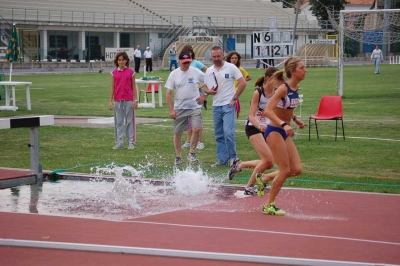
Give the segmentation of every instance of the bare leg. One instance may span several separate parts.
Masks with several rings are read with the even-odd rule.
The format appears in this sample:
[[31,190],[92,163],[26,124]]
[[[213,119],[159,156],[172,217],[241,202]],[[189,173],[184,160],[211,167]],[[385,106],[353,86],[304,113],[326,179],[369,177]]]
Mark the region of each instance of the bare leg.
[[276,132],[271,132],[266,139],[269,147],[270,147],[276,163],[277,163],[279,170],[276,175],[272,182],[270,192],[268,193],[268,197],[266,202],[266,206],[270,206],[269,205],[276,200],[275,199],[284,183],[286,179],[290,174],[290,165],[289,154],[284,140],[280,134]]
[[176,155],[176,157],[181,157],[181,142],[182,132],[178,132],[180,133],[175,133],[174,136],[174,144]]
[[[190,151],[188,152],[193,153],[194,153],[195,149],[196,149],[199,137],[200,129],[198,128],[193,128],[192,132],[191,130],[190,133],[191,131],[190,147]],[[188,133],[190,132],[188,131],[187,131]]]

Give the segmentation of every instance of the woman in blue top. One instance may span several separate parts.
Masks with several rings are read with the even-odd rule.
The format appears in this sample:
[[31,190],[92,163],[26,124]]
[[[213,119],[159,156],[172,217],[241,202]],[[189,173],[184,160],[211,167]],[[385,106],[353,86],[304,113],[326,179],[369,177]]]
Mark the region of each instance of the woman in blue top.
[[[283,73],[286,73],[287,79],[283,84],[279,86],[269,101],[264,113],[270,120],[269,124],[264,132],[264,137],[268,145],[272,152],[273,157],[278,167],[278,171],[270,174],[273,178],[270,191],[266,202],[263,206],[263,213],[270,215],[285,215],[286,212],[276,207],[274,201],[280,190],[287,178],[300,175],[302,171],[301,161],[296,147],[292,139],[294,135],[294,131],[289,122],[293,120],[301,129],[304,128],[304,123],[294,115],[294,109],[299,103],[298,89],[299,83],[306,77],[306,69],[304,64],[300,58],[294,56],[287,59],[284,65],[284,70],[276,72],[273,77],[280,81],[284,81]],[[259,174],[256,179],[259,195],[263,195],[263,191],[265,187],[264,181]]]

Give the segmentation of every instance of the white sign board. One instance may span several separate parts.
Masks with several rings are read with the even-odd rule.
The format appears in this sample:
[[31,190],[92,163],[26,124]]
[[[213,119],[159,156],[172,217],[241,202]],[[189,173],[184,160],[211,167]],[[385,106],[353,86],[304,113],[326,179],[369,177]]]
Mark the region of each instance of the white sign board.
[[182,43],[208,43],[210,44],[215,43],[215,44],[219,43],[220,39],[219,37],[215,36],[179,36],[179,42]]
[[310,44],[336,44],[337,42],[337,40],[329,39],[310,39],[309,42],[310,40]]
[[132,62],[134,59],[134,49],[132,48],[105,48],[105,61],[113,61],[115,58],[118,52],[126,52]]
[[253,58],[258,59],[267,59],[282,58],[286,57],[290,55],[293,44],[293,31],[271,31],[253,32]]

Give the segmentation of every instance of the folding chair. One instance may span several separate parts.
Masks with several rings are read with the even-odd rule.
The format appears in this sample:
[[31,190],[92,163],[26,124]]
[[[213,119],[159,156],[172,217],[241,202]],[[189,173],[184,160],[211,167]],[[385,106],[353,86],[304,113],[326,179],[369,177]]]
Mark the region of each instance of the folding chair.
[[336,124],[335,141],[337,140],[337,136],[338,120],[341,120],[342,124],[343,139],[345,140],[345,137],[343,121],[342,100],[341,96],[323,96],[320,101],[319,107],[318,109],[318,113],[315,115],[310,116],[309,121],[309,142],[310,140],[311,119],[314,119],[317,135],[318,140],[319,138],[318,129],[316,121],[319,120],[335,120]]
[[[138,100],[140,101],[141,94],[142,92],[145,93],[145,103],[149,102],[148,101],[147,93],[148,95],[148,93],[152,93],[152,88],[151,90],[152,83],[149,83],[147,89],[148,90],[140,90],[139,93],[139,98]],[[159,87],[159,83],[156,83],[154,84],[155,88],[155,93],[158,93]]]

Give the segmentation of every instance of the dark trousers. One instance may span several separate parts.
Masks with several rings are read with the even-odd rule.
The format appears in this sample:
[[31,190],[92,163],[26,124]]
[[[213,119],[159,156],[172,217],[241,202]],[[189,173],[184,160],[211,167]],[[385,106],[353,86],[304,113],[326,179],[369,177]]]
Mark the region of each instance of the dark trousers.
[[152,72],[153,71],[152,66],[152,58],[146,58],[146,72],[150,72],[148,71]]
[[268,62],[269,60],[268,64],[271,66],[274,66],[274,59],[269,59]]
[[134,58],[135,64],[135,72],[138,73],[139,73],[140,67],[140,62],[141,58],[140,57],[136,57]]

